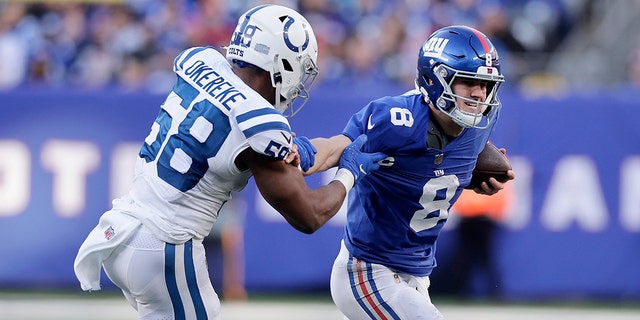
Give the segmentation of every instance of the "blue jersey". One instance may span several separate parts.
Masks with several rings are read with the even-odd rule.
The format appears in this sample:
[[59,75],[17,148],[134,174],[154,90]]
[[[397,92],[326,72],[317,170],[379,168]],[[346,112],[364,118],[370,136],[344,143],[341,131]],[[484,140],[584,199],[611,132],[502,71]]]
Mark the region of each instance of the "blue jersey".
[[487,142],[495,124],[485,130],[466,128],[461,135],[452,140],[442,149],[429,148],[426,143],[430,110],[418,91],[411,91],[401,96],[387,97],[372,101],[352,117],[342,133],[353,140],[363,133],[369,137],[362,149],[366,152],[382,152],[396,159],[394,164],[369,174],[352,189],[349,194],[347,222],[344,239],[347,247],[354,256],[368,262],[381,264],[397,271],[418,276],[428,276],[435,266],[436,240],[447,219],[450,208],[464,187],[469,184],[477,157]]

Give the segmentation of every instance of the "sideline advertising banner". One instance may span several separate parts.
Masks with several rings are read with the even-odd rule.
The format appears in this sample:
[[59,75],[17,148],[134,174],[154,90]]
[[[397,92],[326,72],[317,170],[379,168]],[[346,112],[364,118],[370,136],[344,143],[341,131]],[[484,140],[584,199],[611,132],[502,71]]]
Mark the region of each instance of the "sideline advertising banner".
[[[501,93],[504,108],[492,142],[506,149],[518,176],[515,182],[516,200],[511,206],[496,247],[502,293],[505,297],[526,298],[569,297],[640,299],[640,132],[636,119],[638,105],[634,99],[639,92],[616,90],[594,93],[572,94],[559,98],[527,98],[506,89]],[[156,95],[112,92],[13,91],[0,93],[0,249],[4,253],[0,267],[0,287],[80,287],[73,273],[73,261],[80,244],[115,197],[126,192],[132,173],[132,165],[165,97]],[[346,214],[346,207],[324,227],[310,236],[297,232],[266,204],[250,180],[249,186],[235,197],[243,202],[246,273],[246,283],[249,290],[324,290],[328,288],[331,266],[338,249]],[[316,87],[307,106],[289,122],[298,135],[327,137],[339,133],[350,116],[373,98],[403,93],[401,89],[382,86],[353,89]],[[439,264],[432,281],[446,281],[453,242],[450,232],[456,224],[450,220],[439,241],[438,254]],[[332,177],[332,171],[307,178],[310,186],[320,185]],[[103,284],[109,288],[109,280],[103,276]]]

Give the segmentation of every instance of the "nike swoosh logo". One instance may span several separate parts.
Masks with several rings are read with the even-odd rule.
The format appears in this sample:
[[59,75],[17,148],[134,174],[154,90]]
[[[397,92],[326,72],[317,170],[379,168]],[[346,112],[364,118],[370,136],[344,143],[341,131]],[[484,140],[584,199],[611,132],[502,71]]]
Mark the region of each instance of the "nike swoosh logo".
[[288,135],[281,131],[280,133],[282,134],[286,141],[290,144],[292,139],[293,138],[289,135]]
[[368,173],[364,170],[363,165],[364,164],[360,164],[359,169],[360,171],[366,175]]
[[375,125],[376,124],[372,124],[371,121],[372,115],[370,115],[368,119],[368,123],[367,126],[368,130],[371,130]]

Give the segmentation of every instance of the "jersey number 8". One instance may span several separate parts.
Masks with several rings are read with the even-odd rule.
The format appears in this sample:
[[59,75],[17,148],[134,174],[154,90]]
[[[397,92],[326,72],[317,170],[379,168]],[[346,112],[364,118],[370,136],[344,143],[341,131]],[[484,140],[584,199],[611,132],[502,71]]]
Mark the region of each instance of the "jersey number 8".
[[451,205],[451,200],[454,196],[459,185],[458,179],[456,175],[446,175],[430,179],[423,187],[423,193],[419,202],[424,208],[415,212],[411,220],[410,225],[413,230],[417,232],[423,231],[435,227],[439,222],[448,218],[448,212]]

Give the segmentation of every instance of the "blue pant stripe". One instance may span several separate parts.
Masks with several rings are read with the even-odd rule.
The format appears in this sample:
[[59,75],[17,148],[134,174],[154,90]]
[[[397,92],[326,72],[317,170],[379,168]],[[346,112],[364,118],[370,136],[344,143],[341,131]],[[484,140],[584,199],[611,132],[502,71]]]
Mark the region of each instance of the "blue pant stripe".
[[367,306],[364,302],[360,295],[358,291],[358,285],[355,278],[355,274],[358,272],[355,270],[355,262],[354,264],[355,259],[350,255],[349,261],[347,265],[348,274],[352,293],[356,300],[360,306],[367,314],[371,319],[376,319],[375,315]]
[[166,243],[165,246],[165,280],[173,307],[175,320],[186,320],[185,312],[178,288],[177,283],[175,272],[175,245]]
[[391,317],[395,320],[401,320],[400,318],[381,296],[379,291],[373,278],[371,264],[369,263],[365,263],[366,267],[367,273],[368,282],[370,283],[372,290],[375,295],[376,299],[380,302],[380,307],[381,307],[388,312]]
[[198,287],[193,258],[193,251],[192,240],[189,240],[185,245],[185,265],[186,279],[189,290],[194,306],[196,314],[196,318],[199,320],[207,320],[208,318],[204,304]]

